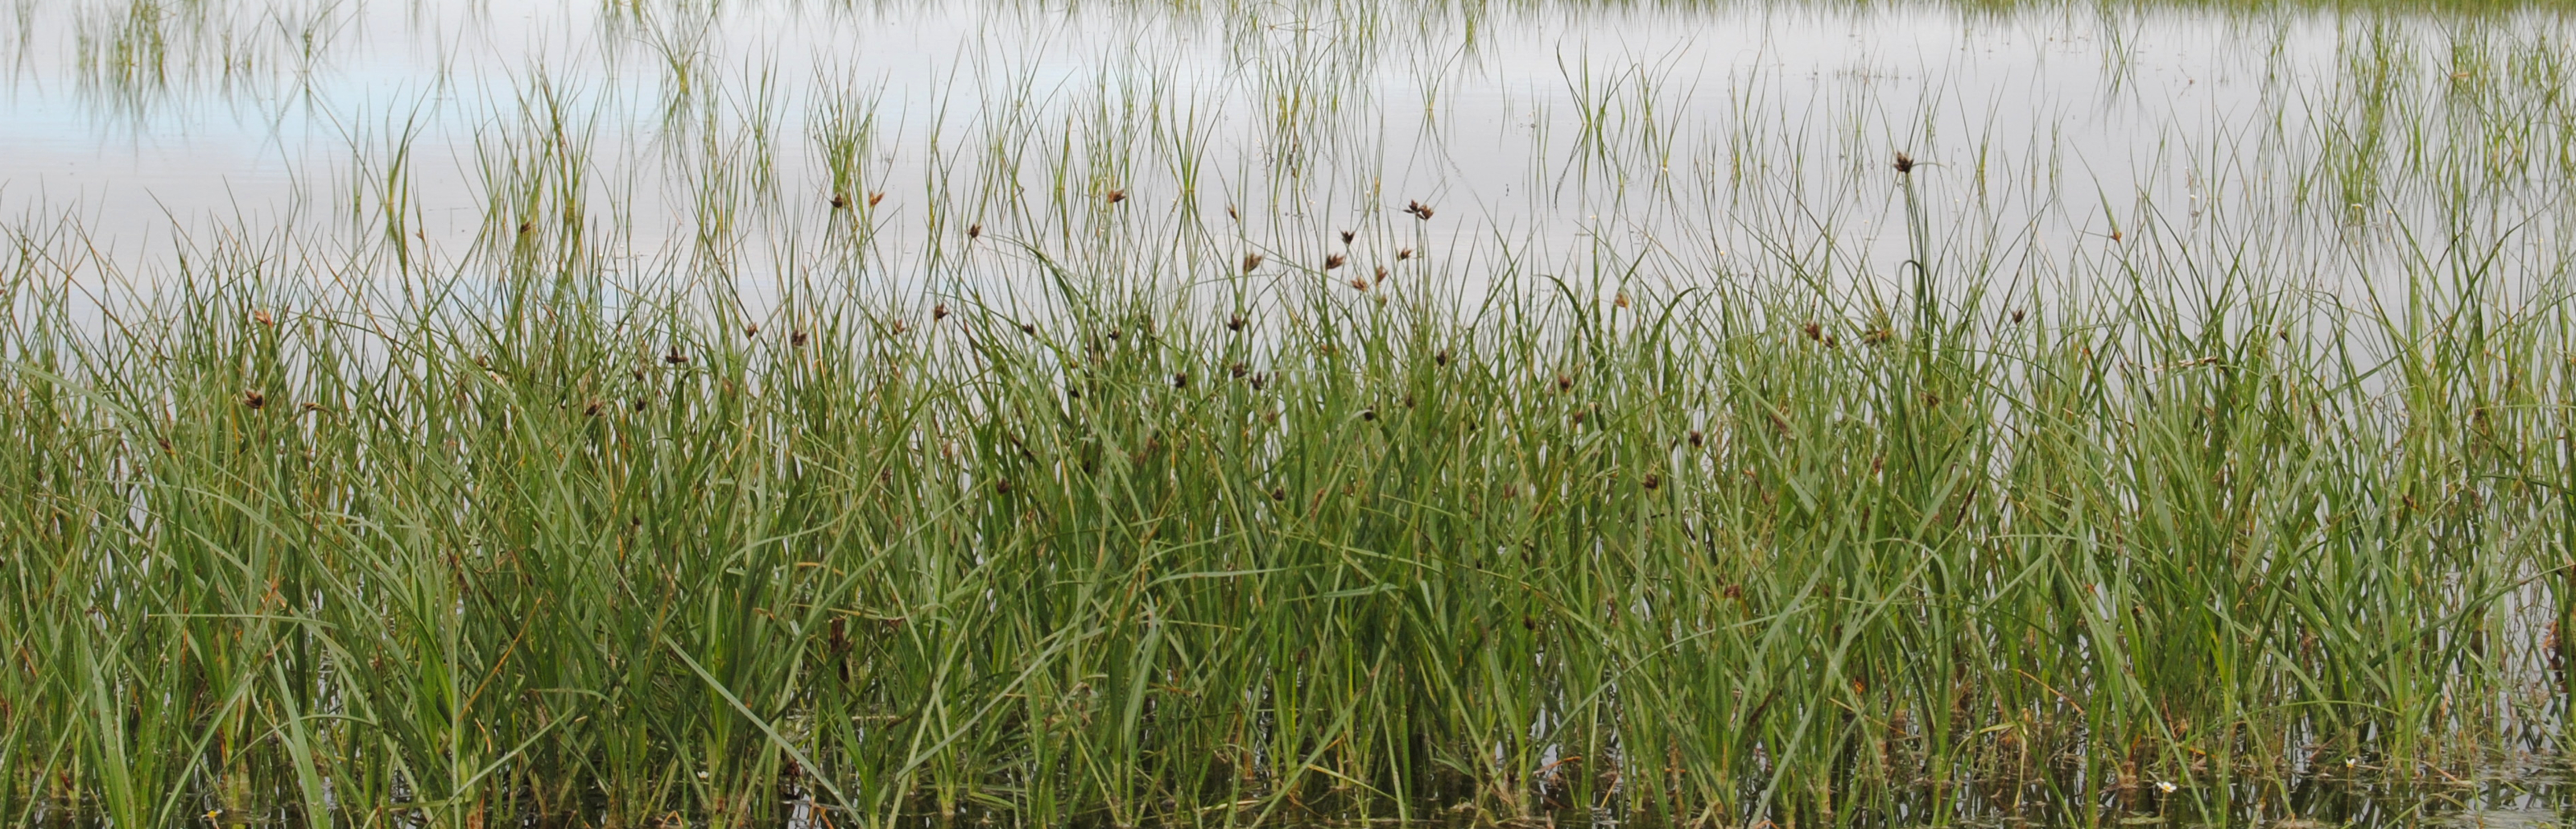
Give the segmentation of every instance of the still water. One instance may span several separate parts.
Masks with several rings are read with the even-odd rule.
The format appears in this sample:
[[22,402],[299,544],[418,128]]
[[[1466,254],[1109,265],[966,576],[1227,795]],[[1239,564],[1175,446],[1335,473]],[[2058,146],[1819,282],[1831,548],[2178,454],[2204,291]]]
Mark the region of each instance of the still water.
[[[88,245],[138,252],[177,239],[299,227],[324,240],[391,230],[436,262],[578,213],[590,245],[637,263],[712,252],[744,269],[785,267],[855,217],[873,274],[977,279],[943,255],[963,225],[1045,250],[1116,235],[1135,268],[1183,263],[1178,228],[1218,226],[1281,261],[1316,259],[1329,232],[1349,228],[1456,269],[1623,261],[1662,277],[1846,257],[1852,274],[1883,274],[1910,254],[1889,163],[1901,151],[1920,161],[1936,236],[1987,275],[2069,274],[2132,238],[2176,258],[2310,272],[2327,288],[2406,258],[2404,238],[2473,236],[2506,267],[2545,274],[2560,262],[2568,124],[2555,119],[2571,17],[2546,5],[2458,11],[2190,3],[1726,2],[1683,3],[1251,2],[1237,3],[647,2],[18,0],[8,21],[0,213],[26,223],[75,221]],[[544,158],[569,159],[572,197],[537,207]],[[1400,212],[1415,200],[1438,211],[1427,221]]]

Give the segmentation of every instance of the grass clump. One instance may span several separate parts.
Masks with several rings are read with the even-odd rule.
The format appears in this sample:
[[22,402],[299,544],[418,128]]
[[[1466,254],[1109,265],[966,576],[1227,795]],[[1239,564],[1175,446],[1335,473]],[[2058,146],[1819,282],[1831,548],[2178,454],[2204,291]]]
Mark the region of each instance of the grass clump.
[[913,303],[793,282],[755,311],[684,280],[640,284],[569,264],[493,289],[301,291],[274,253],[217,243],[174,289],[93,303],[42,268],[51,248],[22,235],[0,347],[1,601],[0,804],[11,818],[159,825],[259,812],[306,823],[768,823],[821,810],[838,826],[977,812],[1019,822],[1247,824],[1329,818],[1516,819],[1599,810],[1629,819],[1730,825],[1971,814],[2034,798],[2071,817],[2125,809],[2240,810],[2278,801],[2276,781],[2321,773],[2431,774],[2500,745],[2550,743],[2570,529],[2565,308],[2553,301],[2505,307],[2474,285],[2418,277],[2409,309],[2363,314],[2244,273],[2188,283],[2131,260],[2134,295],[2012,302],[1935,280],[1904,301],[1739,272],[1688,290],[1510,275],[1476,298],[1208,265],[1204,280],[1095,281],[1057,270],[1053,293],[1010,309],[968,292]]

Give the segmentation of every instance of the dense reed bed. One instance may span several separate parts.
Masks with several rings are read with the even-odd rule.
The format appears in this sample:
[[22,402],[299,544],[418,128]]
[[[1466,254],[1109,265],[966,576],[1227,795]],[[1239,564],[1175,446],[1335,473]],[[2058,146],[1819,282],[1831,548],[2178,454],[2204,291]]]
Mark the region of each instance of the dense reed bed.
[[2130,260],[2128,289],[2009,305],[1972,276],[1920,280],[1909,294],[1722,272],[1685,291],[1518,275],[1465,295],[1333,269],[1213,262],[1192,276],[1124,283],[1054,268],[1051,295],[999,305],[970,292],[907,304],[793,282],[757,311],[687,280],[632,284],[561,262],[492,282],[430,277],[403,293],[293,289],[274,251],[209,242],[186,280],[144,299],[96,305],[36,270],[59,245],[21,236],[0,372],[0,596],[10,658],[0,680],[0,801],[9,819],[172,825],[253,817],[362,825],[893,823],[910,814],[981,814],[1008,822],[1219,825],[1322,819],[1612,815],[1695,825],[1895,823],[2043,801],[2075,819],[2124,808],[2241,809],[2301,775],[2442,775],[2499,746],[2553,746],[2576,476],[2567,445],[2571,323],[2556,300],[2504,307],[2468,276],[2418,275],[2401,301],[2367,313],[2248,274],[2182,275]]

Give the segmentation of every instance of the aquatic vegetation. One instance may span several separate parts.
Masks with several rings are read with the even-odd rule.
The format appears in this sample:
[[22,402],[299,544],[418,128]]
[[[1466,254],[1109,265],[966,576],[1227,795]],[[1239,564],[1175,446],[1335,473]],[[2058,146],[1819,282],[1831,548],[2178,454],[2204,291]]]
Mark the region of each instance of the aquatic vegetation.
[[2569,520],[2564,305],[2496,306],[2473,284],[2421,280],[2407,313],[2338,315],[2253,273],[2140,292],[2210,291],[2214,318],[2178,299],[2000,302],[1959,281],[1900,306],[1741,275],[1679,290],[1510,276],[1478,301],[1214,266],[1196,285],[1098,283],[1057,267],[1055,295],[1017,310],[967,292],[922,309],[799,285],[756,315],[686,287],[620,286],[598,272],[547,272],[492,294],[434,281],[406,302],[285,290],[256,249],[210,248],[202,278],[86,325],[33,238],[19,248],[0,472],[12,669],[0,674],[0,758],[11,815],[77,807],[126,826],[283,799],[295,814],[467,824],[518,815],[636,824],[675,810],[711,821],[770,821],[808,801],[850,824],[982,808],[1033,820],[1256,822],[1332,815],[1425,819],[1434,805],[1494,820],[1587,806],[1656,821],[1824,820],[1899,798],[1976,799],[1975,780],[2065,780],[2064,809],[2089,809],[2088,786],[2210,807],[2259,782],[2353,761],[2393,774],[2551,735]]

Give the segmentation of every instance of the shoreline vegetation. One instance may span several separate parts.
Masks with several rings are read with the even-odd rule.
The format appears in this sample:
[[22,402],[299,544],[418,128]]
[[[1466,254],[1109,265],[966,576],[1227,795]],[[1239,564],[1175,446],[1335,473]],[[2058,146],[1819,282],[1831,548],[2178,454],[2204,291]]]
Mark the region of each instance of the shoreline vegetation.
[[2260,812],[2290,779],[2465,774],[2495,748],[2556,746],[2576,471],[2568,455],[2569,326],[2563,302],[2504,310],[2467,285],[2416,284],[2403,313],[2336,315],[2255,275],[2226,275],[2205,308],[2141,297],[2003,305],[1967,281],[1922,279],[1915,297],[1717,282],[1676,292],[1523,279],[1469,301],[1343,283],[1338,269],[1219,273],[1183,286],[1089,282],[1062,267],[1041,314],[1016,313],[963,293],[917,308],[794,289],[756,318],[678,286],[626,286],[568,273],[391,308],[282,291],[240,258],[88,324],[69,288],[32,279],[22,247],[4,330],[0,536],[12,669],[0,672],[0,795],[10,817],[160,826],[252,807],[355,824],[774,823],[805,807],[847,826],[974,811],[1032,825],[1607,816],[1688,825],[1865,823],[1900,806],[1930,820],[2034,801],[2089,822],[2123,809]]
[[[173,218],[168,240],[96,233],[78,210],[33,209],[0,236],[0,822],[53,826],[1188,826],[1597,823],[1738,829],[2047,823],[2304,825],[2343,792],[2432,792],[2388,823],[2428,820],[2474,784],[2545,785],[2565,743],[2576,599],[2576,326],[2568,291],[2576,120],[2554,31],[2468,23],[2434,38],[2361,14],[2321,45],[2255,25],[2241,82],[2259,115],[2188,109],[2105,150],[2054,130],[2081,110],[1965,112],[1941,82],[1865,71],[1813,89],[1762,70],[1698,88],[1663,64],[1562,61],[1564,86],[1517,95],[1495,156],[1452,153],[1459,83],[1399,26],[1355,11],[1350,42],[1260,16],[1340,14],[1307,2],[1223,17],[1238,62],[1200,77],[1130,54],[1050,88],[1034,59],[891,118],[885,87],[825,76],[806,86],[687,37],[691,14],[620,18],[618,49],[659,50],[619,84],[532,68],[490,117],[378,108],[346,120],[349,159],[301,182],[304,202]],[[1435,165],[1507,191],[1391,186]],[[1384,113],[1420,107],[1423,147],[1401,157]],[[452,148],[467,202],[430,184],[432,146]],[[2106,103],[2162,96],[2113,66]],[[131,85],[99,106],[145,112],[154,90]],[[1407,70],[1423,79],[1418,100],[1378,89]]]

